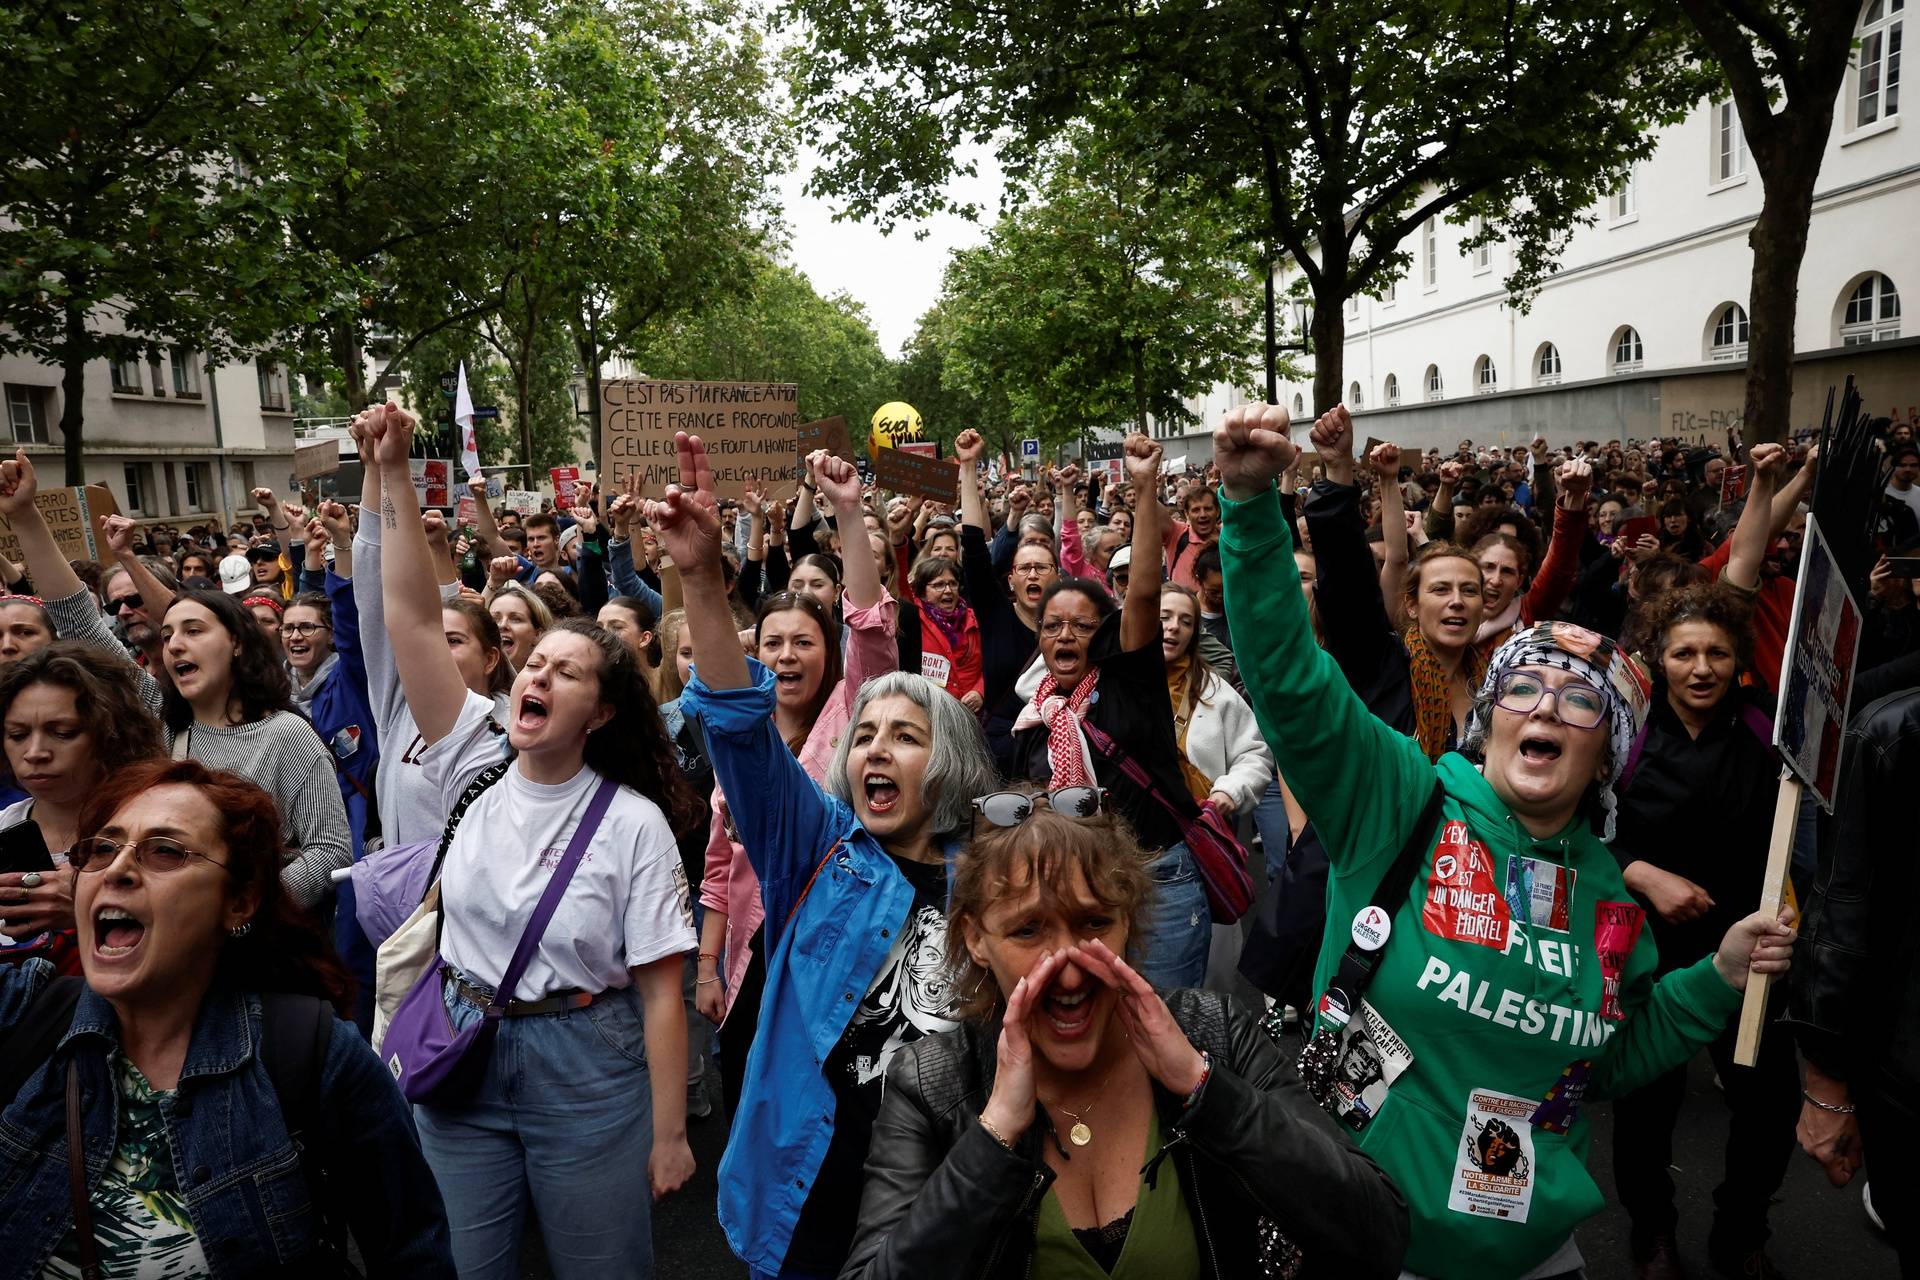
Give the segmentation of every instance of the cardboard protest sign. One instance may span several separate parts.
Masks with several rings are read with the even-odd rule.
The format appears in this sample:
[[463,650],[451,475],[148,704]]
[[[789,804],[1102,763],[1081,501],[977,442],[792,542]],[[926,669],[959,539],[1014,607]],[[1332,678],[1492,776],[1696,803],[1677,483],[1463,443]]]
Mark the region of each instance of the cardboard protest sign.
[[541,506],[542,496],[538,491],[518,490],[509,489],[504,492],[503,502],[507,509],[524,517],[538,512]]
[[1782,670],[1782,679],[1774,726],[1774,741],[1788,767],[1812,790],[1824,809],[1832,811],[1861,626],[1861,612],[1853,598],[1815,515],[1809,514]]
[[[118,513],[115,501],[110,491],[103,486],[90,486],[42,490],[36,495],[35,504],[48,525],[61,552],[67,559],[109,565],[115,558],[103,539],[97,538],[96,523],[98,516]],[[23,560],[17,537],[4,519],[0,517],[0,553],[18,565]]]
[[325,440],[313,444],[297,446],[294,459],[294,476],[297,484],[304,487],[307,482],[323,476],[337,473],[340,468],[340,456],[339,441]]
[[816,449],[825,449],[831,456],[851,462],[857,461],[848,427],[843,417],[835,416],[802,424],[798,430],[798,457],[801,463]]
[[927,456],[900,448],[887,448],[874,451],[873,461],[876,483],[883,489],[906,495],[917,495],[930,500],[948,503],[956,502],[958,490],[958,470],[956,462]]
[[657,497],[680,478],[673,437],[682,431],[701,437],[711,461],[716,495],[738,499],[751,483],[773,491],[792,479],[797,457],[798,426],[797,385],[789,383],[720,383],[653,380],[617,380],[603,384],[601,407],[601,456],[605,473],[602,482],[610,493],[631,474],[640,474],[644,494]]

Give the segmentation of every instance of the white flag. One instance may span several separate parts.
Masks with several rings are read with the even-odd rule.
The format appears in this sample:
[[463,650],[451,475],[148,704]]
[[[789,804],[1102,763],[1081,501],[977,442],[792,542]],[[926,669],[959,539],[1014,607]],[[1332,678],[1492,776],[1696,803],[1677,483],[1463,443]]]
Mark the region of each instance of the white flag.
[[455,424],[460,434],[460,462],[469,479],[480,474],[480,462],[474,425],[475,415],[463,361],[459,365],[453,415]]

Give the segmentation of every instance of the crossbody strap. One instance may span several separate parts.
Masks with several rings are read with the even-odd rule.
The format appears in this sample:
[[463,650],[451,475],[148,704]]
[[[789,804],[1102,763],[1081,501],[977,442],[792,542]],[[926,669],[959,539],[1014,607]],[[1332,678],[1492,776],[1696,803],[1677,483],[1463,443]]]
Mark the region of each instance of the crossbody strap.
[[[1380,908],[1391,917],[1408,892],[1421,864],[1425,845],[1442,813],[1444,787],[1436,776],[1427,801],[1403,844],[1370,899],[1370,905]],[[1346,1001],[1346,1013],[1350,1015],[1358,1010],[1360,1000],[1371,980],[1386,949],[1365,950],[1351,939],[1341,957],[1329,990],[1337,990]],[[1340,922],[1328,920],[1328,928],[1337,927]]]
[[1080,726],[1094,749],[1110,759],[1129,779],[1144,790],[1184,828],[1194,820],[1196,813],[1191,809],[1184,811],[1177,807],[1163,794],[1143,767],[1121,748],[1118,743],[1089,721],[1082,721]]
[[826,867],[836,851],[842,847],[841,839],[836,839],[825,852],[804,886],[787,913],[782,925],[783,929],[789,924],[806,898],[822,870]]
[[501,1016],[506,1004],[511,1002],[520,979],[536,951],[541,938],[594,834],[601,823],[619,784],[611,778],[602,778],[559,863],[555,868],[524,930],[486,1012],[488,1018]]

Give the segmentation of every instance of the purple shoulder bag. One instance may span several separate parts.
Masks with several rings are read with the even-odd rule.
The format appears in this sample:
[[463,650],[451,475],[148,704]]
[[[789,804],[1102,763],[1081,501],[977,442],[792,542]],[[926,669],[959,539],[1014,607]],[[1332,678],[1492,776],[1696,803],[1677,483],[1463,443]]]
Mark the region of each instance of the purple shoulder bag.
[[602,779],[525,927],[494,996],[480,1019],[456,1030],[444,998],[445,965],[438,953],[395,1011],[382,1045],[387,1067],[409,1102],[445,1105],[459,1101],[476,1083],[483,1071],[498,1024],[564,893],[619,785],[611,779]]

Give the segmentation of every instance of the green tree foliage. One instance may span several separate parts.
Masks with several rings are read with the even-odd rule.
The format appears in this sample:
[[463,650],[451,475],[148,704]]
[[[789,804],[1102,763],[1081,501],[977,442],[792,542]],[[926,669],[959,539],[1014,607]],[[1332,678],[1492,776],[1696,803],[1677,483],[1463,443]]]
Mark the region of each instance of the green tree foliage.
[[1507,284],[1524,303],[1574,226],[1591,218],[1594,196],[1651,146],[1648,127],[1678,118],[1703,92],[1708,79],[1689,62],[1692,33],[1674,7],[1657,0],[1333,0],[1177,0],[1153,6],[1090,6],[1063,0],[996,8],[923,0],[847,5],[831,0],[787,0],[810,39],[797,90],[827,161],[813,186],[846,202],[854,215],[891,219],[951,205],[944,185],[965,166],[966,144],[990,145],[1016,180],[1043,167],[1047,145],[1077,121],[1104,116],[1105,104],[1124,101],[1131,111],[1117,140],[1151,162],[1167,185],[1189,179],[1237,220],[1250,247],[1296,259],[1315,298],[1316,406],[1326,408],[1341,396],[1345,299],[1379,291],[1411,264],[1397,246],[1430,216],[1488,219],[1485,234],[1512,243],[1517,267]]
[[1140,155],[1080,126],[1050,150],[1032,202],[999,220],[983,247],[956,252],[948,266],[941,303],[947,334],[945,377],[982,399],[1006,397],[1012,433],[1055,445],[1077,440],[1087,428],[1130,423],[1137,431],[1194,421],[1182,398],[1200,395],[1216,383],[1241,381],[1253,355],[1252,276],[1229,228],[1191,183],[1165,184]]
[[921,412],[927,437],[947,444],[969,427],[979,430],[996,453],[1013,453],[1017,446],[1007,388],[1003,381],[978,376],[986,371],[975,368],[977,392],[960,385],[949,373],[948,352],[954,341],[953,326],[945,306],[937,301],[918,321],[915,332],[895,364],[895,398],[908,402]]
[[702,310],[656,321],[629,350],[635,365],[650,377],[699,380],[792,382],[798,385],[800,411],[803,421],[843,415],[857,440],[875,408],[896,396],[892,364],[884,355],[863,306],[842,293],[821,297],[804,274],[787,265],[763,258],[740,289],[725,293]]
[[138,356],[158,344],[188,348],[214,364],[270,342],[313,294],[329,265],[288,249],[283,228],[339,139],[318,125],[292,145],[261,145],[262,134],[273,138],[271,102],[283,94],[306,95],[327,123],[326,93],[348,73],[350,47],[370,22],[371,0],[313,5],[284,0],[222,6],[201,0],[72,0],[59,4],[0,6],[0,136],[7,153],[0,175],[0,352],[21,353],[61,368],[66,480],[82,482],[85,365],[106,356]]
[[1750,153],[1764,188],[1762,212],[1748,238],[1755,257],[1747,310],[1750,320],[1743,420],[1748,439],[1783,442],[1790,426],[1795,306],[1799,273],[1806,249],[1814,188],[1826,151],[1836,100],[1849,62],[1859,5],[1856,0],[1682,0],[1681,5],[1725,73]]
[[[484,337],[470,326],[449,326],[421,339],[409,361],[402,388],[402,401],[421,419],[427,455],[458,461],[457,439],[447,421],[452,403],[440,390],[439,377],[465,364],[473,404],[500,407],[500,417],[476,421],[477,448],[485,467],[523,463],[521,425],[515,400],[515,374]],[[577,376],[570,336],[563,322],[555,321],[536,343],[527,432],[533,443],[533,467],[511,473],[507,487],[532,487],[552,467],[574,462],[579,455],[578,444],[586,439],[583,423],[576,415],[572,389]]]

